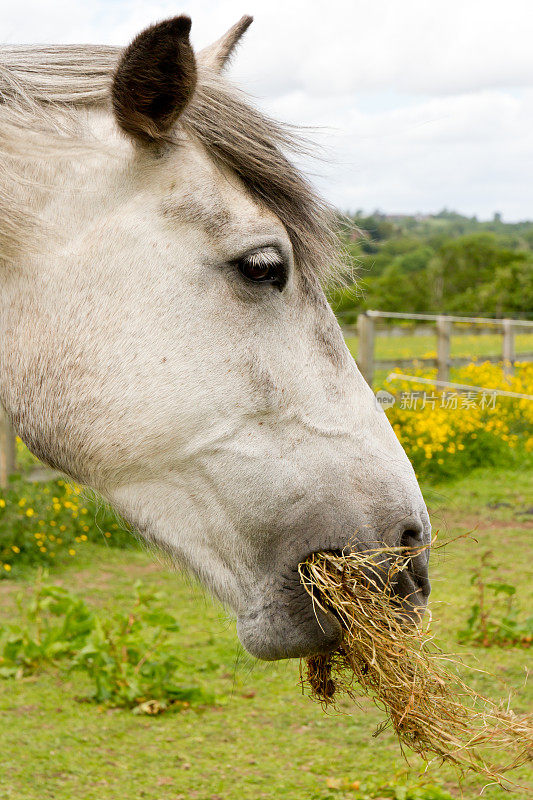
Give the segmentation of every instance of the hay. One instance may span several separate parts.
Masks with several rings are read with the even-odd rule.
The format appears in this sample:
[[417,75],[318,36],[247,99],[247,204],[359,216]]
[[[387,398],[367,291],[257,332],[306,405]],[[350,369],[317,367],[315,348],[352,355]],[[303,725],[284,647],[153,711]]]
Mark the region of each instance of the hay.
[[496,704],[466,685],[459,675],[461,661],[443,653],[434,642],[429,621],[422,626],[420,612],[414,625],[394,595],[394,582],[400,572],[408,568],[411,557],[421,552],[397,547],[394,551],[381,549],[344,555],[325,553],[315,554],[298,567],[301,579],[315,606],[335,613],[345,632],[340,648],[331,654],[309,658],[301,671],[302,683],[324,706],[335,705],[339,696],[346,695],[353,700],[366,695],[388,716],[375,735],[391,724],[402,746],[406,745],[425,759],[436,758],[451,763],[462,772],[472,769],[503,786],[505,772],[525,763],[533,757],[533,725],[530,717],[516,715],[502,704]]

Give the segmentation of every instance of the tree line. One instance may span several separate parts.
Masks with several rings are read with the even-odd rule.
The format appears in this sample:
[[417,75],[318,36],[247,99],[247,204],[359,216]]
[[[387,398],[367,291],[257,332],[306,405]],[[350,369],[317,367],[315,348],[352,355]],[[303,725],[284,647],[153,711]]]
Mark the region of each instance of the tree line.
[[445,210],[436,215],[418,216],[387,215],[377,212],[365,216],[361,211],[340,216],[342,233],[348,257],[348,265],[341,288],[331,288],[329,294],[333,308],[346,323],[352,323],[360,311],[371,308],[387,311],[456,314],[475,316],[502,317],[508,316],[528,318],[533,317],[533,222],[505,223],[497,213],[491,221],[484,222]]

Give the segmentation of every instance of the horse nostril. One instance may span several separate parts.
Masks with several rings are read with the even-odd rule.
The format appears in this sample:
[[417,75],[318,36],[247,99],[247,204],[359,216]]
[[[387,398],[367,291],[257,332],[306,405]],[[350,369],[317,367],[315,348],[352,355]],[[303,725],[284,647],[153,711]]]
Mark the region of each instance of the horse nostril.
[[[428,575],[429,549],[423,546],[427,544],[425,527],[421,521],[410,519],[409,526],[404,528],[399,537],[399,546],[406,549],[405,554],[408,558],[407,573],[414,582],[415,586],[427,597],[430,591],[430,586]],[[412,556],[409,556],[409,550],[413,550]]]
[[418,528],[409,528],[403,531],[400,537],[400,547],[410,548],[419,546],[423,544],[424,536],[424,530],[422,525]]

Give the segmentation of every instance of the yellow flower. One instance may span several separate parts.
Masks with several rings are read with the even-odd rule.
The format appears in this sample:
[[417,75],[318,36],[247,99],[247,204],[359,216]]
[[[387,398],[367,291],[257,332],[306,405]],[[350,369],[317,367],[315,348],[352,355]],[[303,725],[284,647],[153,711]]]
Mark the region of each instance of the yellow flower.
[[4,563],[4,570],[8,571],[7,572],[11,571],[11,565],[7,563]]
[[23,507],[26,503],[26,498],[22,498],[18,501],[18,505],[21,507]]
[[26,511],[26,516],[31,517],[33,516],[35,512],[34,512],[33,508],[28,508]]
[[20,553],[20,548],[18,546],[14,545],[12,545],[11,548],[15,553]]
[[[533,404],[527,401],[510,401],[504,397],[494,397],[489,390],[500,388],[533,395],[533,364],[517,363],[512,377],[504,376],[501,365],[486,362],[468,365],[455,371],[453,380],[466,385],[487,387],[486,393],[474,391],[468,396],[460,392],[440,393],[433,387],[400,381],[394,383],[396,392],[410,394],[415,391],[421,392],[420,397],[429,398],[428,402],[402,404],[398,403],[387,411],[388,418],[414,464],[415,470],[423,473],[422,460],[445,464],[448,457],[465,450],[466,441],[474,443],[480,435],[487,436],[510,449],[521,446],[525,437],[525,448],[533,451],[533,436],[529,440],[520,433],[533,424]],[[424,377],[436,376],[436,370],[423,370]],[[442,458],[434,458],[437,452]]]
[[74,550],[76,549],[70,548],[68,551],[69,555],[74,556],[76,551]]
[[0,499],[0,507],[3,508],[6,506],[5,500],[4,499]]

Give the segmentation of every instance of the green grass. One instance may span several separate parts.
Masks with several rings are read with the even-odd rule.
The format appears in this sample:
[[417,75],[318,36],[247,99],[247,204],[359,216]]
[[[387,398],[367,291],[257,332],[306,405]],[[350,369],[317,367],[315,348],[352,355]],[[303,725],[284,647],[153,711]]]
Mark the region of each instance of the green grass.
[[[216,706],[147,718],[78,701],[90,691],[87,679],[80,673],[65,674],[52,668],[24,680],[0,682],[0,743],[2,771],[0,794],[1,800],[121,800],[138,797],[147,800],[256,800],[260,798],[298,800],[358,800],[365,785],[374,797],[391,796],[377,787],[391,781],[419,783],[422,763],[414,757],[409,771],[390,731],[375,739],[371,735],[381,716],[366,700],[359,710],[346,703],[342,715],[324,715],[320,708],[300,693],[297,662],[256,663],[239,648],[232,619],[187,578],[170,570],[142,550],[123,551],[88,543],[84,569],[74,564],[55,569],[51,579],[80,594],[95,607],[127,610],[130,606],[136,578],[167,592],[169,608],[181,622],[180,655],[185,661],[184,682],[192,681],[216,693]],[[435,525],[444,540],[474,528],[474,538],[463,539],[433,555],[433,613],[442,643],[450,650],[457,651],[456,632],[463,626],[471,599],[470,572],[484,550],[493,549],[502,577],[517,586],[519,601],[526,610],[531,598],[530,546],[533,515],[526,513],[533,505],[531,474],[479,470],[463,481],[424,487]],[[520,712],[532,706],[532,690],[523,686],[531,651],[493,649],[472,651],[471,662],[494,673],[494,678],[473,672],[472,681],[478,689],[497,697],[506,696],[509,685],[518,691],[514,705]],[[448,790],[453,797],[474,799],[484,784],[482,780],[468,779],[461,793],[452,770],[434,767],[427,779]],[[27,591],[31,580],[0,583],[1,619],[16,619],[15,594]],[[489,786],[483,796],[489,800],[501,799],[502,791]],[[516,779],[531,780],[531,772],[524,768],[516,772]],[[359,780],[362,790],[342,788]],[[514,798],[526,798],[520,790]]]
[[[387,336],[377,334],[375,341],[375,358],[391,361],[395,359],[403,359],[432,358],[436,357],[436,336],[427,335],[421,336],[409,335],[398,337]],[[450,345],[451,357],[479,358],[502,355],[502,336],[498,334],[470,335],[452,336]],[[515,350],[517,354],[533,352],[533,333],[515,334]],[[357,358],[358,337],[347,337],[346,341],[352,355]]]

